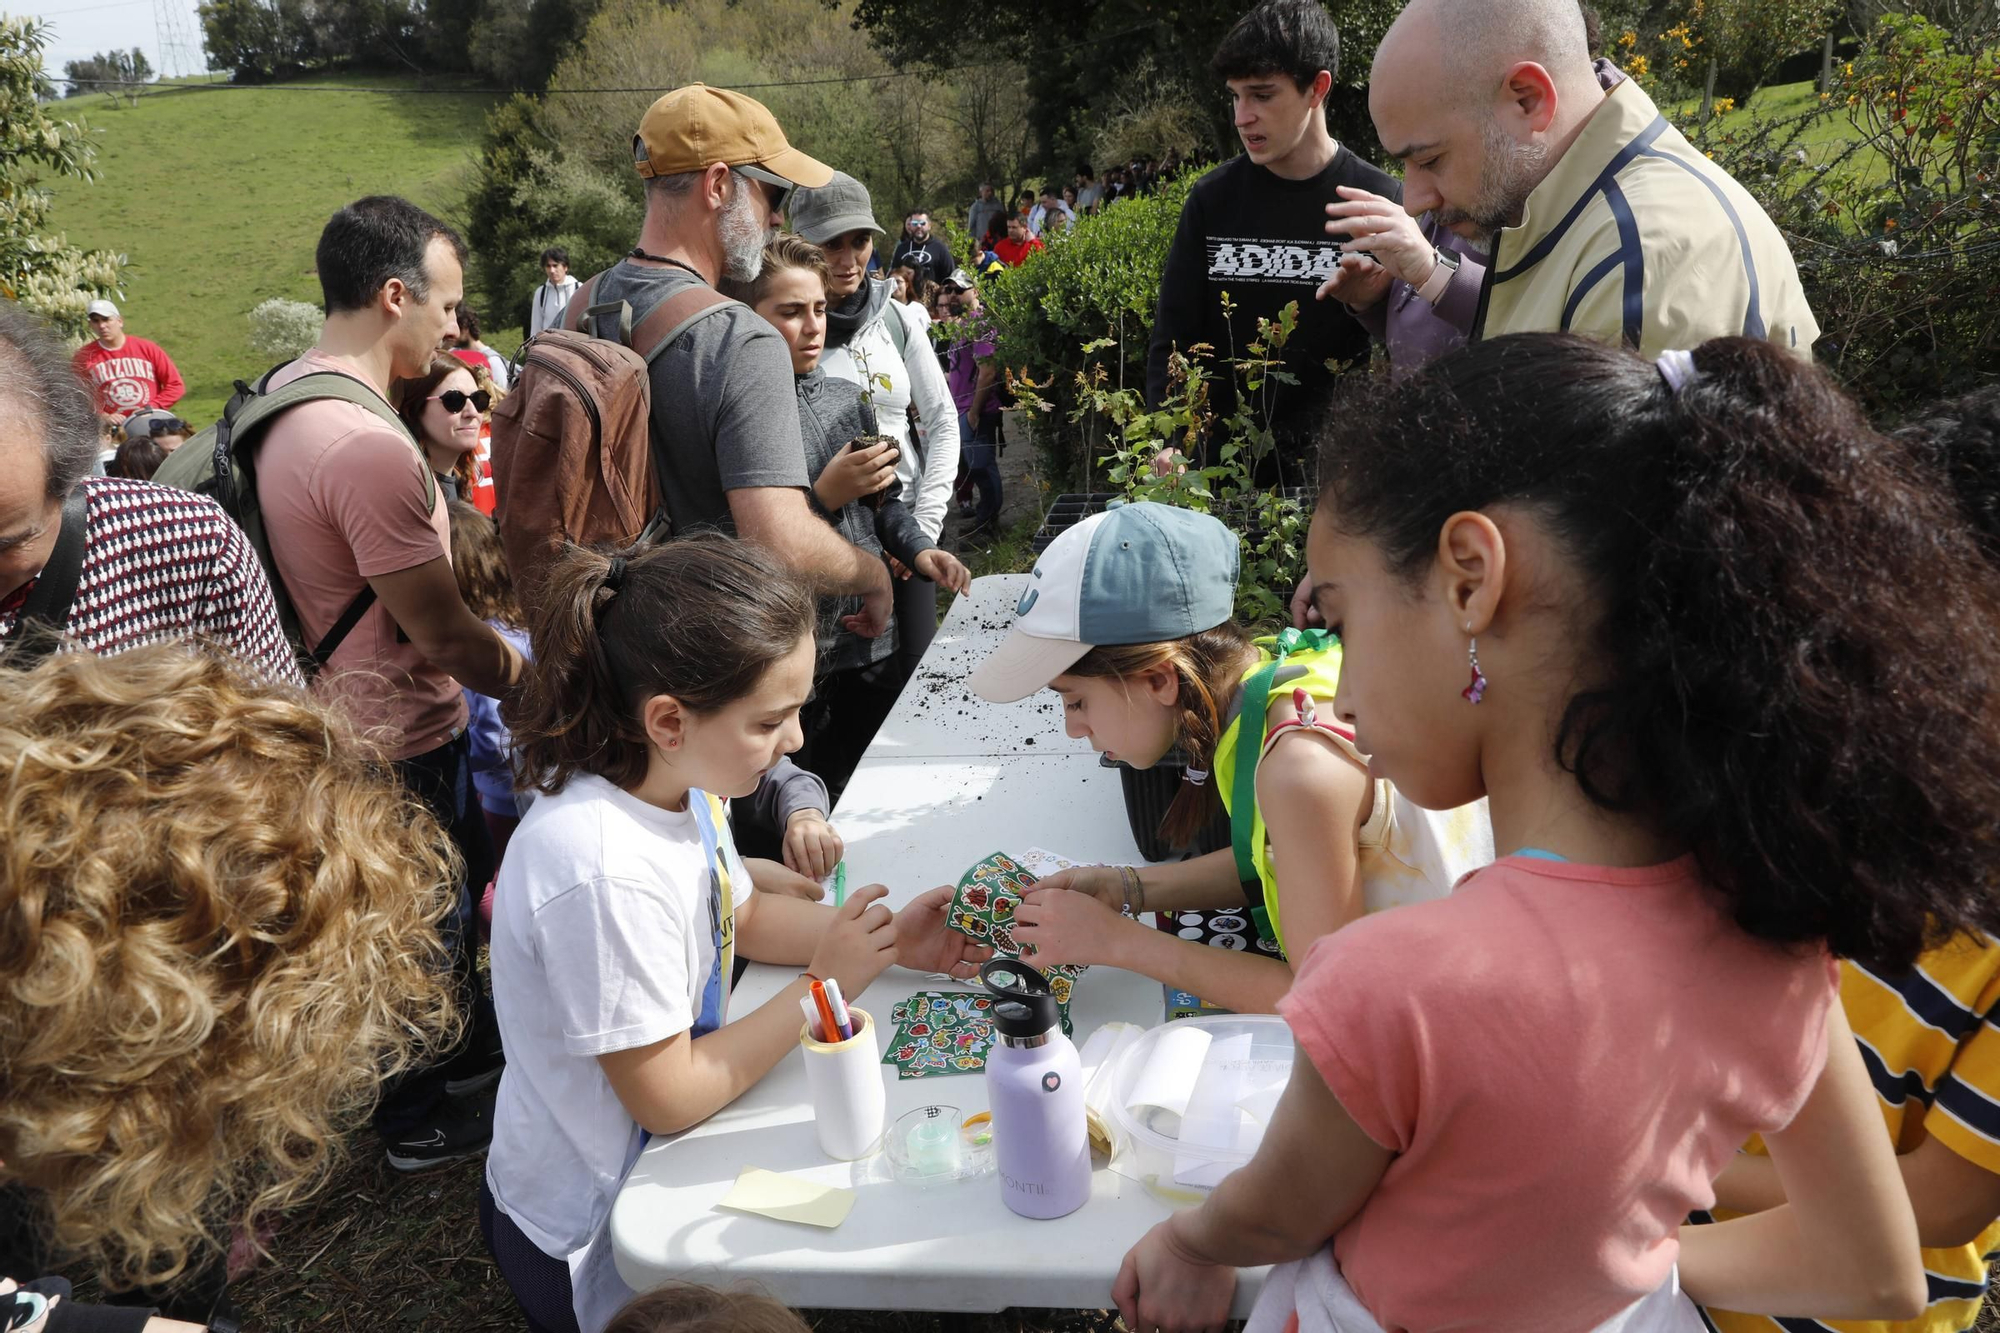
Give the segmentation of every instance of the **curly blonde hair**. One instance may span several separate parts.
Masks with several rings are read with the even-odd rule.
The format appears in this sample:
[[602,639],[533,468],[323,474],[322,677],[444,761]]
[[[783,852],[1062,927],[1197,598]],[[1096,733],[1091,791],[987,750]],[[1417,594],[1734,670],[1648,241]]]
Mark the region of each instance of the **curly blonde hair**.
[[155,645],[112,658],[60,653],[31,671],[0,671],[0,1029],[0,1174],[36,1192],[50,1242],[119,1289],[168,1282],[221,1243],[231,1225],[292,1207],[322,1182],[342,1151],[342,1134],[370,1108],[384,1079],[445,1047],[458,1025],[439,929],[457,880],[455,854],[433,818],[347,724],[297,691],[268,685],[236,664],[182,645]]

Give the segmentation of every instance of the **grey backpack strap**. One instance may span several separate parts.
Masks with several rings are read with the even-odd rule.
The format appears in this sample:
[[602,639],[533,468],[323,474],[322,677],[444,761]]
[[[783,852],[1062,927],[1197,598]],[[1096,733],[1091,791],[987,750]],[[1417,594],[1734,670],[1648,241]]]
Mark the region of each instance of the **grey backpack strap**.
[[15,637],[17,644],[8,654],[9,665],[23,667],[38,662],[53,652],[66,625],[80,582],[87,536],[87,496],[85,483],[78,483],[65,499],[57,541],[18,614]]
[[691,285],[683,288],[657,305],[631,328],[628,346],[639,353],[649,365],[669,346],[697,322],[723,309],[740,304],[705,285]]
[[331,399],[346,402],[366,409],[391,426],[410,443],[417,454],[426,489],[426,510],[434,508],[437,494],[437,479],[404,421],[378,392],[356,378],[336,371],[318,371],[302,376],[273,391],[261,392],[248,402],[232,423],[232,450],[277,415],[305,402]]

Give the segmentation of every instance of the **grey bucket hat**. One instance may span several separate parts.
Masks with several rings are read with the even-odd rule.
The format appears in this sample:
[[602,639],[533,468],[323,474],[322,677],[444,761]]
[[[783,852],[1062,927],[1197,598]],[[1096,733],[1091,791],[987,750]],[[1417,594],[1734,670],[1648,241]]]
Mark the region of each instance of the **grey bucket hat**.
[[838,236],[859,230],[869,230],[882,235],[885,231],[872,216],[872,203],[866,187],[849,175],[835,170],[830,182],[823,187],[800,189],[794,196],[791,207],[791,224],[797,233],[815,245],[822,245]]

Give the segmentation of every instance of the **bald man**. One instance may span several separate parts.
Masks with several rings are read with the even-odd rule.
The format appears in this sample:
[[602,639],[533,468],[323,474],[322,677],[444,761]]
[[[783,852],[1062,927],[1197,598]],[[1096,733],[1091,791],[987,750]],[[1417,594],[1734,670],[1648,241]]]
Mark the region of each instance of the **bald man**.
[[[1753,197],[1669,125],[1636,82],[1620,78],[1607,91],[1594,69],[1577,0],[1412,0],[1383,39],[1372,67],[1369,108],[1384,148],[1405,165],[1402,205],[1412,216],[1432,212],[1452,231],[1492,257],[1472,334],[1489,338],[1515,332],[1569,330],[1637,347],[1649,356],[1727,334],[1768,338],[1807,358],[1818,334],[1786,242]],[[1366,224],[1352,229],[1355,245],[1368,246]]]

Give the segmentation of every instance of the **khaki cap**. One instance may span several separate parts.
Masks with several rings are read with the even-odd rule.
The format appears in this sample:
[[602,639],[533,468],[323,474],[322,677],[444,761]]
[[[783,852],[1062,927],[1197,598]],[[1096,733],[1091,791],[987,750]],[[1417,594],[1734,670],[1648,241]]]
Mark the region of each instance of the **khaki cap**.
[[756,166],[798,187],[825,186],[834,175],[830,168],[790,146],[778,122],[760,102],[741,93],[697,83],[674,90],[655,101],[644,116],[633,144],[636,171],[643,178],[697,172],[719,162],[732,167]]

